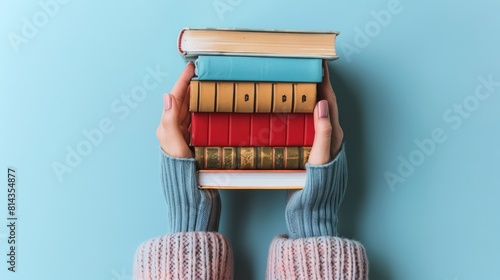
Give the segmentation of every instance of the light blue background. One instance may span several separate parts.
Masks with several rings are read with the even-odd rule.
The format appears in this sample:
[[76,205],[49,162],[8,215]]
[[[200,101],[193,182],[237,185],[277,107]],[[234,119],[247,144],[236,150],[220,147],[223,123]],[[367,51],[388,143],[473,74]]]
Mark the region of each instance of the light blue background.
[[[330,64],[332,79],[339,101],[341,121],[346,137],[350,177],[349,187],[340,213],[340,234],[365,244],[370,262],[370,279],[450,280],[500,279],[500,185],[498,177],[500,164],[500,86],[484,100],[479,101],[466,118],[452,111],[453,122],[442,116],[456,104],[472,101],[480,76],[500,81],[499,1],[400,1],[398,6],[391,1],[277,1],[219,0],[232,8],[218,15],[212,1],[71,1],[61,4],[49,21],[15,50],[9,39],[11,32],[22,35],[23,18],[29,19],[43,11],[38,1],[0,0],[0,279],[130,279],[135,248],[141,241],[164,234],[166,227],[165,206],[159,180],[159,154],[155,131],[162,109],[162,93],[169,91],[185,64],[176,48],[177,34],[184,27],[227,27],[340,31],[337,48],[342,58]],[[230,238],[236,255],[236,279],[264,279],[268,246],[274,236],[286,232],[284,220],[285,193],[281,191],[224,191],[221,232]],[[15,167],[18,178],[18,273],[6,271],[6,167]],[[81,162],[59,180],[52,168],[54,162],[66,163],[67,147],[74,149],[86,139],[82,131],[96,129],[103,119],[110,119],[113,127]],[[125,106],[121,95],[129,96],[148,74],[147,67],[165,72],[155,87],[126,114],[111,106]],[[412,152],[419,165],[412,173],[390,188],[385,176],[388,171],[399,175],[400,155],[407,160]],[[415,141],[429,138],[435,128],[441,128],[447,139],[421,159]],[[374,23],[379,11],[388,9],[388,5],[396,5],[398,11],[380,23]],[[369,35],[364,41],[356,37],[358,28]]]

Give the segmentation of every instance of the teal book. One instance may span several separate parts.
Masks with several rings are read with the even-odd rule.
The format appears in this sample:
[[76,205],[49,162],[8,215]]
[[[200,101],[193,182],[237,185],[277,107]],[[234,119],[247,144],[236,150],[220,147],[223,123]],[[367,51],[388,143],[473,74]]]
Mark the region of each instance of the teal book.
[[195,62],[196,67],[195,72],[199,80],[228,81],[250,81],[273,82],[297,82],[318,83],[322,81],[323,70],[322,67],[322,60],[318,58],[294,58],[272,57],[227,56],[199,56]]

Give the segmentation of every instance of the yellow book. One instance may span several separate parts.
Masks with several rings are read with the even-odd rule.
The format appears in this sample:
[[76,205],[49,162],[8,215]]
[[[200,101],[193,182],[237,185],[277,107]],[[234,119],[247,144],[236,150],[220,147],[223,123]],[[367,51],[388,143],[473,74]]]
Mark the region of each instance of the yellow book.
[[190,106],[189,110],[192,112],[224,112],[247,113],[313,113],[317,98],[317,90],[316,83],[282,83],[260,82],[238,82],[206,81],[192,80],[190,83]]

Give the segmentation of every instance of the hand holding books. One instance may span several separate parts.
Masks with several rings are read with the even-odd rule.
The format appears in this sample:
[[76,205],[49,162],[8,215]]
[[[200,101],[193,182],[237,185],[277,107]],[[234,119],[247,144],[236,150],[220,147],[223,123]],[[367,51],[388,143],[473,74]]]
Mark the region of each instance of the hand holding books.
[[[292,194],[286,208],[286,218],[290,236],[295,239],[301,236],[336,236],[336,213],[344,195],[347,182],[347,170],[345,153],[342,148],[343,132],[339,122],[336,98],[329,79],[328,67],[325,61],[323,67],[324,74],[322,82],[318,86],[318,102],[314,109],[314,119],[315,135],[306,170],[308,176],[304,189]],[[157,130],[157,134],[161,147],[167,156],[161,158],[167,173],[164,179],[169,186],[165,186],[165,192],[168,204],[173,205],[175,201],[179,201],[179,197],[192,198],[181,206],[187,210],[180,214],[172,215],[172,219],[179,225],[183,224],[182,216],[189,216],[188,220],[201,220],[194,217],[206,217],[199,222],[196,222],[196,230],[216,230],[218,226],[218,218],[220,214],[220,201],[217,190],[197,190],[196,171],[192,163],[193,159],[193,154],[189,148],[189,138],[190,115],[188,111],[189,101],[189,83],[194,74],[194,65],[189,63],[180,76],[170,94],[164,94],[164,108],[160,124]],[[176,168],[176,158],[183,159],[183,168]],[[206,207],[196,207],[199,203],[206,204]],[[203,213],[198,213],[199,209],[204,209]],[[194,230],[189,227],[181,230]],[[328,209],[323,209],[326,205],[330,205]]]
[[[188,64],[170,94],[164,95],[164,108],[157,135],[161,145],[161,172],[163,188],[168,207],[169,235],[145,241],[137,250],[134,271],[135,278],[165,278],[167,274],[174,278],[184,279],[194,275],[210,275],[211,279],[234,279],[232,251],[227,239],[217,232],[221,208],[221,204],[217,189],[227,187],[233,189],[260,186],[271,188],[300,189],[289,196],[285,215],[289,236],[281,235],[274,239],[269,250],[268,266],[266,274],[269,279],[284,279],[293,274],[298,278],[332,279],[339,277],[343,279],[368,279],[368,265],[364,247],[359,242],[337,237],[337,210],[343,198],[347,184],[347,168],[345,150],[342,144],[343,132],[339,124],[336,97],[330,84],[327,65],[323,61],[323,76],[310,85],[305,84],[301,72],[298,82],[276,78],[267,84],[259,78],[252,82],[242,82],[230,75],[229,82],[194,80],[194,65]],[[296,47],[296,43],[303,32],[251,31],[239,31],[209,30],[207,31],[242,41],[236,49],[226,48],[232,44],[219,44],[220,49],[208,53],[214,55],[240,52],[243,46],[247,55],[292,56],[320,58],[315,63],[321,73],[321,59],[336,59],[334,44],[336,32],[326,32],[323,36],[325,48],[316,48],[319,53],[309,54],[309,47],[319,45],[311,42],[319,34],[315,32],[306,33],[302,47]],[[230,128],[236,136],[252,135],[255,130],[241,129],[249,126],[242,122],[235,124],[235,119],[249,119],[247,110],[260,116],[251,120],[253,126],[264,132],[267,122],[272,129],[274,122],[266,114],[286,117],[281,119],[281,128],[286,128],[286,134],[279,128],[276,134],[268,134],[268,144],[279,143],[275,145],[257,145],[229,147],[222,146],[225,152],[223,159],[213,151],[222,148],[215,145],[206,147],[193,145],[193,136],[196,131],[202,136],[223,134],[219,141],[229,135],[224,129]],[[219,180],[212,180],[213,184],[202,184],[201,176],[197,177],[197,172],[218,170],[197,170],[199,154],[213,164],[206,168],[228,168],[226,176],[242,171],[250,171],[255,175],[241,174],[232,177],[221,185]],[[208,44],[197,50],[193,44],[193,34],[206,34],[206,30],[183,30],[179,39],[179,50],[186,56],[195,56],[208,49],[214,42],[212,37],[204,41]],[[264,54],[261,47],[255,54],[253,47],[260,47],[263,36],[268,44],[278,43],[277,51],[270,47]],[[285,40],[289,34],[294,38],[291,43],[281,44],[283,40],[278,40],[273,36],[283,33]],[[269,171],[265,168],[247,169],[258,166],[250,161],[251,156],[260,163],[262,167],[279,167]],[[231,125],[227,126],[227,114],[238,114]],[[212,113],[213,123],[203,122],[203,116]],[[251,149],[261,149],[256,158],[251,155]],[[212,149],[210,153],[197,153],[197,149]],[[210,73],[221,69],[233,69],[230,67],[215,67]],[[238,167],[220,164],[238,162]],[[238,160],[226,159],[227,155],[238,157]],[[232,152],[245,149],[246,153],[237,154]],[[295,175],[302,175],[290,181],[283,183]],[[296,254],[300,252],[317,252],[314,254]],[[302,138],[303,144],[297,144],[297,138]],[[305,114],[291,117],[285,114]],[[195,159],[189,145],[195,149]],[[273,65],[283,64],[274,59]],[[280,109],[290,105],[286,112]],[[253,108],[241,108],[245,104]],[[284,153],[289,159],[284,161]],[[247,41],[250,34],[253,40]],[[299,120],[293,124],[292,119]],[[269,156],[271,149],[272,161]]]
[[[314,109],[314,121],[315,135],[308,161],[309,167],[306,171],[310,173],[304,190],[296,192],[287,206],[287,218],[292,225],[301,215],[296,213],[305,211],[304,207],[320,204],[310,202],[319,197],[323,199],[335,199],[336,203],[331,203],[338,206],[342,199],[345,189],[347,177],[347,168],[345,164],[345,153],[341,149],[343,137],[343,132],[339,122],[338,111],[335,94],[330,82],[327,63],[323,62],[323,69],[324,73],[322,82],[318,86],[318,102]],[[164,108],[160,123],[157,129],[157,134],[162,150],[170,157],[167,161],[177,158],[181,158],[193,160],[193,154],[189,147],[189,138],[190,116],[188,108],[189,104],[189,83],[194,74],[194,65],[190,62],[181,74],[170,94],[164,94]],[[212,216],[209,212],[218,212],[219,205],[218,196],[216,191],[208,193],[204,190],[200,190],[204,195],[206,201],[211,201],[212,209],[205,215]],[[177,170],[181,172],[194,172],[190,176],[190,180],[194,180],[196,170]],[[315,181],[319,178],[330,178],[334,172],[333,179],[327,182]],[[320,209],[307,209],[308,212],[318,212]],[[331,189],[332,185],[339,186],[336,190]],[[312,224],[305,221],[301,221],[300,224]],[[326,222],[331,221],[333,217],[329,216]],[[333,184],[333,181],[342,181],[341,183]],[[190,193],[199,192],[193,188]],[[290,233],[296,232],[296,229],[290,229]],[[321,227],[333,229],[335,226]],[[319,193],[328,193],[331,195],[323,195]],[[172,179],[177,182],[177,178],[165,178]],[[326,172],[330,175],[321,174]],[[333,234],[330,229],[329,234]],[[311,175],[316,173],[318,176]]]
[[[194,67],[193,63],[189,63],[180,76],[170,94],[164,94],[164,108],[160,123],[156,131],[161,147],[165,153],[172,157],[187,158],[193,158],[192,152],[189,148],[189,137],[190,115],[188,110],[189,102],[189,84],[194,74]],[[322,100],[316,104],[314,111],[314,116],[315,136],[308,163],[315,165],[325,164],[337,155],[340,149],[343,137],[343,132],[339,122],[338,111],[335,94],[330,82],[327,63],[323,61],[323,67],[324,73],[322,82],[318,86],[318,100]]]
[[188,145],[190,136],[189,134],[190,118],[190,113],[188,109],[189,103],[189,84],[194,74],[194,64],[190,62],[186,67],[180,76],[170,94],[164,94],[163,98],[164,102],[164,106],[160,124],[157,129],[156,134],[159,140],[161,147],[166,154],[172,157],[183,158],[192,158],[193,154]]
[[202,190],[198,188],[193,154],[188,145],[189,139],[190,113],[188,109],[189,101],[189,83],[194,74],[194,63],[189,63],[179,77],[170,94],[163,94],[164,106],[161,120],[156,132],[162,150],[161,157],[161,171],[164,195],[169,207],[168,216],[170,223],[169,232],[217,231],[218,227],[221,208],[219,195],[217,190]]
[[328,65],[323,61],[323,69],[324,73],[322,82],[318,86],[318,100],[322,100],[316,104],[314,111],[314,117],[315,135],[313,145],[309,157],[308,164],[317,165],[325,164],[335,157],[339,152],[343,138],[343,131],[339,123],[338,110],[335,94],[331,85],[329,77]]
[[327,64],[323,62],[323,69],[324,73],[322,82],[318,86],[318,102],[314,110],[314,117],[315,135],[313,144],[306,168],[307,180],[303,189],[289,194],[289,199],[286,206],[285,215],[290,238],[333,236],[337,236],[337,211],[343,199],[347,185],[347,169],[345,152],[342,146],[343,132],[339,122],[336,97],[330,82]]

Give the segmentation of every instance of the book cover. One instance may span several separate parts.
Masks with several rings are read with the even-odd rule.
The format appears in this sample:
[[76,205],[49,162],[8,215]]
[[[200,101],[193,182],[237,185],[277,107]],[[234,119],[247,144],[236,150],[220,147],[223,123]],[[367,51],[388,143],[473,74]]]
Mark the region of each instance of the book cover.
[[254,169],[273,170],[304,169],[310,153],[311,147],[221,147],[208,147],[194,146],[194,153],[198,170],[211,169]]
[[265,189],[269,190],[276,189],[303,189],[306,181],[306,170],[201,170],[197,172],[199,188],[204,189]]
[[317,98],[317,83],[283,83],[261,82],[204,81],[192,80],[190,83],[190,105],[189,110],[192,112],[223,112],[246,113],[313,113]]
[[314,138],[314,121],[312,113],[279,114],[269,113],[254,114],[250,113],[242,113],[238,114],[230,113],[207,113],[191,112],[191,146],[296,146],[312,146]]
[[335,43],[338,32],[332,31],[303,31],[269,30],[235,29],[207,28],[183,28],[179,34],[178,39],[178,50],[185,57],[195,57],[201,55],[223,55],[256,56],[291,57],[307,57],[329,59],[334,59],[338,58],[336,54]]
[[200,56],[195,60],[195,72],[198,80],[229,81],[249,81],[272,82],[300,82],[317,83],[321,82],[323,73],[322,64],[322,60],[318,58],[295,58],[273,57],[224,56]]

